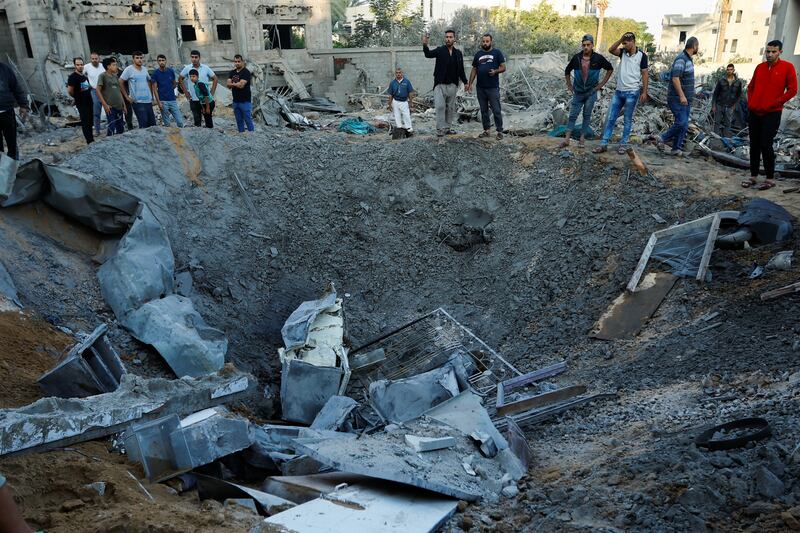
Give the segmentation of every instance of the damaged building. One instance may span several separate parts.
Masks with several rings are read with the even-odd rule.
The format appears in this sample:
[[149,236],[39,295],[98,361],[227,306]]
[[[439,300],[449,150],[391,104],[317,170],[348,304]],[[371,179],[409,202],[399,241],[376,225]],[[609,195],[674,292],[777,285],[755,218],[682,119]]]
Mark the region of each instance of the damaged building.
[[44,7],[37,0],[1,0],[0,5],[0,59],[10,58],[18,67],[36,98],[46,102],[51,91],[61,90],[71,67],[72,57],[87,57],[92,50],[104,56],[114,54],[125,56],[135,51],[144,51],[146,63],[154,63],[157,55],[164,53],[172,64],[188,63],[190,50],[200,50],[204,63],[223,72],[228,69],[235,54],[240,53],[249,61],[273,67],[265,69],[269,84],[278,87],[285,85],[283,69],[287,66],[315,91],[322,91],[320,84],[333,77],[333,63],[316,60],[308,53],[310,49],[328,49],[332,47],[330,4],[328,0],[272,1],[256,0],[222,0],[211,2],[200,2],[185,0],[143,0],[134,2],[121,0],[55,0]]

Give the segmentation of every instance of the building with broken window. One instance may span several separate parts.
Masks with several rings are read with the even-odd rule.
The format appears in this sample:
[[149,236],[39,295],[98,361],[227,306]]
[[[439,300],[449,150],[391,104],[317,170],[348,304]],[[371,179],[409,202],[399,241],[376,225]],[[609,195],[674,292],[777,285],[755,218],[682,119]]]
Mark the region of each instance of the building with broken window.
[[[204,62],[217,69],[227,71],[235,54],[240,53],[251,63],[258,63],[269,67],[271,63],[284,61],[308,86],[325,81],[327,64],[321,66],[308,53],[309,49],[328,49],[332,47],[330,4],[328,0],[136,0],[55,0],[47,2],[36,0],[0,0],[0,58],[14,61],[36,97],[46,102],[51,91],[61,91],[73,57],[87,57],[92,50],[104,56],[115,54],[125,56],[135,51],[143,51],[148,64],[154,63],[157,54],[164,53],[171,64],[189,63],[189,51],[196,49],[201,52]],[[265,69],[273,86],[285,85],[280,66]]]
[[694,36],[699,39],[701,59],[721,63],[733,62],[744,63],[758,62],[762,59],[770,25],[772,4],[770,0],[729,0],[718,2],[711,13],[697,13],[689,15],[675,14],[664,15],[662,22],[662,34],[659,46],[659,51],[669,52],[682,50],[688,38]]

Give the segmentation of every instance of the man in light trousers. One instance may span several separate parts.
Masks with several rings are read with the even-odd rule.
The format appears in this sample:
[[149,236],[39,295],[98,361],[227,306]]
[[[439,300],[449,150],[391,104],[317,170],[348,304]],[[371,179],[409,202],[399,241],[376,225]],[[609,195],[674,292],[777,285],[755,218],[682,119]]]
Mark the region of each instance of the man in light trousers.
[[429,34],[422,38],[424,57],[436,59],[434,71],[434,103],[436,111],[437,125],[437,137],[456,133],[452,126],[456,116],[456,97],[459,87],[459,80],[466,86],[468,82],[464,68],[463,53],[454,46],[456,38],[455,30],[450,29],[445,32],[445,44],[432,50],[428,48],[429,40]]

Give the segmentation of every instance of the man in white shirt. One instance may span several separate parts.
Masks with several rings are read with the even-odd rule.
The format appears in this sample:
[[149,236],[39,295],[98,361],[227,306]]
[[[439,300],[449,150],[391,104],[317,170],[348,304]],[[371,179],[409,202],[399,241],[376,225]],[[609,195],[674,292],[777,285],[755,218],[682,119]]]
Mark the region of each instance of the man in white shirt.
[[191,63],[183,68],[179,76],[178,84],[183,88],[184,95],[189,100],[195,126],[200,128],[202,119],[205,119],[205,126],[209,128],[213,128],[213,122],[212,118],[213,110],[213,101],[210,107],[210,113],[206,114],[203,113],[203,106],[199,100],[194,85],[189,78],[189,71],[193,69],[198,72],[198,81],[207,85],[213,83],[210,90],[212,98],[215,93],[218,82],[217,76],[212,69],[205,64],[200,63],[200,53],[196,50],[191,50],[190,55]]
[[102,105],[97,95],[96,87],[98,78],[105,70],[100,61],[99,54],[93,51],[90,56],[90,63],[84,66],[84,72],[89,82],[91,89],[91,94],[93,102],[93,112],[94,134],[96,138],[100,133],[100,126]]
[[592,151],[596,153],[606,152],[619,114],[624,110],[624,122],[622,135],[617,153],[625,153],[632,127],[633,116],[638,102],[646,103],[649,80],[648,69],[648,56],[636,46],[635,34],[628,32],[608,48],[610,53],[620,58],[615,93],[609,110],[604,132],[600,145]]

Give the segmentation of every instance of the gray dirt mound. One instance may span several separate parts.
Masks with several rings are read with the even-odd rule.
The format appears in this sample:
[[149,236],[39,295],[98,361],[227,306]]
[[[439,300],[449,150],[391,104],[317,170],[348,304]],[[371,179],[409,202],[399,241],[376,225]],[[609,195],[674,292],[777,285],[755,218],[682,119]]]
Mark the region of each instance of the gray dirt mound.
[[[655,212],[671,222],[697,218],[730,203],[722,199],[698,199],[687,189],[666,188],[634,178],[620,159],[619,166],[605,166],[592,156],[554,154],[515,143],[485,144],[474,140],[450,139],[442,145],[421,137],[396,143],[319,133],[230,135],[204,129],[170,130],[155,128],[97,142],[68,161],[68,165],[140,196],[148,202],[169,231],[179,270],[192,271],[196,306],[210,324],[229,333],[229,358],[271,382],[282,323],[299,301],[316,295],[330,279],[344,295],[351,339],[357,343],[442,305],[524,370],[592,347],[585,337],[598,315],[622,290],[650,233],[659,227],[651,215]],[[108,154],[122,154],[112,165]]]

